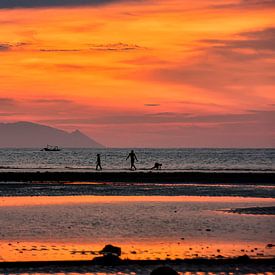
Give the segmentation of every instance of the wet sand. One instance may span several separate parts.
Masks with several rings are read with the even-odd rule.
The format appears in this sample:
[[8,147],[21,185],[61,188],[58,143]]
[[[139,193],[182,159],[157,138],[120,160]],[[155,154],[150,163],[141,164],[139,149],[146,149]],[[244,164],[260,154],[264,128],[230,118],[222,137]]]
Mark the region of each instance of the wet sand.
[[189,260],[165,261],[124,261],[119,265],[113,266],[95,265],[88,261],[53,262],[21,263],[0,263],[0,271],[4,274],[56,274],[60,275],[67,274],[87,274],[94,275],[104,274],[133,275],[140,274],[149,275],[151,271],[160,266],[168,266],[179,272],[180,275],[188,275],[192,274],[201,275],[205,275],[209,274],[214,275],[223,275],[228,274],[232,275],[237,274],[239,275],[244,274],[256,275],[260,274],[271,275],[275,274],[274,259],[266,260],[253,260],[244,258],[237,258],[233,259],[223,259],[209,260],[205,259]]
[[[149,274],[155,267],[166,263],[184,275],[196,274],[201,275],[209,272],[215,274],[275,274],[274,258],[275,254],[274,222],[275,188],[273,184],[219,184],[169,183],[147,184],[125,183],[75,182],[5,183],[1,182],[0,187],[0,224],[5,226],[0,227],[0,274],[92,274]],[[99,251],[108,243],[122,247],[124,263],[115,267],[93,265],[90,260],[99,256]],[[235,257],[250,256],[250,261],[240,261]],[[97,196],[86,196],[90,193]],[[39,267],[39,260],[43,262]],[[178,196],[183,194],[188,196]]]
[[101,182],[4,182],[0,182],[0,197],[3,196],[84,196],[88,195],[97,196],[175,196],[213,196],[218,197],[223,196],[242,197],[275,198],[275,185],[269,184],[227,184],[223,183],[219,184],[204,183],[200,184],[190,183],[143,183]]
[[266,184],[266,183],[273,184],[275,183],[275,172],[194,172],[162,171],[147,171],[109,172],[82,171],[78,172],[66,171],[68,172],[46,171],[35,171],[29,172],[25,171],[23,172],[19,170],[11,172],[0,171],[0,182],[9,182],[52,181],[60,182],[65,181],[69,182],[78,181],[103,182],[131,182],[162,183],[166,182],[173,183],[177,182],[182,183],[240,183],[244,184],[246,183],[251,184],[255,183]]
[[243,214],[252,215],[275,215],[275,206],[270,206],[272,207],[257,207],[243,208],[239,208],[226,210],[226,212],[231,213]]
[[275,199],[269,198],[208,197],[162,196],[107,196],[89,196],[67,197],[1,197],[0,202],[0,223],[3,225],[0,230],[1,241],[0,246],[2,261],[36,261],[45,259],[50,260],[88,260],[98,255],[98,251],[109,243],[122,247],[123,251],[122,258],[136,260],[180,259],[197,258],[233,257],[247,255],[252,258],[266,258],[275,256],[275,250],[273,246],[269,247],[268,244],[274,244],[274,217],[270,215],[246,215],[224,212],[228,209],[249,209],[255,207],[264,208],[274,206]]

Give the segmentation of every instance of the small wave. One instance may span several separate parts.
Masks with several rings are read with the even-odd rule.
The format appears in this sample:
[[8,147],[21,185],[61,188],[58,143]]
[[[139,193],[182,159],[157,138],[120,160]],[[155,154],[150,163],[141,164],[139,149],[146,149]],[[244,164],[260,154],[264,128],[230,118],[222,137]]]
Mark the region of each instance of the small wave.
[[[275,169],[255,168],[226,168],[220,167],[222,168],[169,168],[158,170],[154,170],[146,168],[139,168],[132,172],[140,172],[145,171],[149,172],[149,171],[161,173],[162,172],[275,172]],[[70,170],[74,171],[78,171],[82,170],[87,171],[87,170],[91,171],[95,171],[95,169],[93,165],[92,167],[86,166],[81,167],[67,166],[63,167],[63,166],[46,167],[36,166],[0,166],[0,170],[51,170],[66,171]],[[115,172],[128,171],[132,171],[131,169],[127,168],[103,168],[102,172]]]

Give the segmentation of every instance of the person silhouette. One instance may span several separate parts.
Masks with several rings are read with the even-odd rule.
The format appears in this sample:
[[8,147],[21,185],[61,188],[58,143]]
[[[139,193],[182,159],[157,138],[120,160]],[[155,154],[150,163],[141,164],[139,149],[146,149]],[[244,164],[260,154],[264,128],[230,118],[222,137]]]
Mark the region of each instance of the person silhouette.
[[129,169],[134,170],[132,169],[137,170],[136,166],[135,165],[135,161],[139,161],[138,160],[135,153],[134,154],[134,150],[131,150],[131,151],[127,157],[126,159],[127,161],[129,157],[131,162],[131,168]]
[[96,170],[102,170],[101,161],[100,154],[97,154],[96,166]]
[[156,162],[152,168],[150,169],[152,170],[157,169],[155,170],[160,170],[162,168],[162,164],[157,162]]

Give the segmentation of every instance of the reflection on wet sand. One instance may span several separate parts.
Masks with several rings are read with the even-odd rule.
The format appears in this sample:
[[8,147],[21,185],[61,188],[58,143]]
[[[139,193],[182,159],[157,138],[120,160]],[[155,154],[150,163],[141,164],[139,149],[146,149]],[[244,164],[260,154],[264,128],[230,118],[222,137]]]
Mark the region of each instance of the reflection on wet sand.
[[[244,243],[229,243],[224,242],[212,244],[200,242],[196,243],[183,240],[176,242],[152,242],[148,241],[144,242],[135,242],[127,243],[115,242],[116,245],[122,248],[122,259],[139,260],[167,260],[201,258],[230,258],[242,255],[247,255],[252,258],[270,258],[275,256],[275,248],[255,242],[250,244]],[[0,262],[27,261],[53,261],[76,260],[91,260],[100,255],[99,251],[104,247],[103,243],[78,244],[53,242],[2,242],[0,244],[0,249],[1,253]]]
[[219,210],[252,207],[266,207],[274,205],[274,199],[268,198],[215,197],[153,196],[88,196],[64,197],[1,197],[0,202],[0,222],[5,225],[0,232],[2,240],[0,244],[1,261],[79,260],[89,260],[98,255],[98,251],[105,245],[110,243],[121,247],[123,251],[122,259],[159,259],[231,257],[245,255],[258,258],[270,257],[275,255],[273,246],[266,246],[274,243],[273,215],[242,215],[233,213],[229,214]]
[[0,207],[15,206],[26,206],[55,205],[78,204],[115,203],[123,203],[146,202],[185,202],[212,203],[218,202],[241,203],[275,203],[275,198],[266,198],[234,197],[218,196],[220,197],[202,196],[53,196],[42,196],[44,197],[36,196],[25,196],[19,197],[0,197]]

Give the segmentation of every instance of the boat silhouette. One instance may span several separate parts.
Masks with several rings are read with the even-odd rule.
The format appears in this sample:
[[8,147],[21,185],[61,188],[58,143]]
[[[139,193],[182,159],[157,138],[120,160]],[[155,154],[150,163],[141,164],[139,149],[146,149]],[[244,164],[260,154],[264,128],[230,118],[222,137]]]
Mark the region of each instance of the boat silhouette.
[[57,146],[46,145],[48,146],[46,148],[45,146],[42,150],[41,148],[41,151],[62,151],[60,150],[62,149]]

